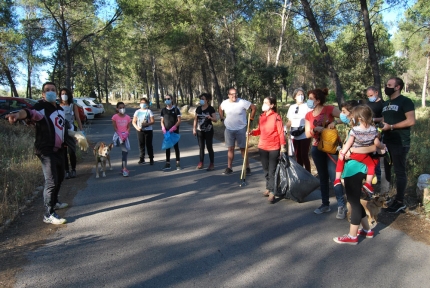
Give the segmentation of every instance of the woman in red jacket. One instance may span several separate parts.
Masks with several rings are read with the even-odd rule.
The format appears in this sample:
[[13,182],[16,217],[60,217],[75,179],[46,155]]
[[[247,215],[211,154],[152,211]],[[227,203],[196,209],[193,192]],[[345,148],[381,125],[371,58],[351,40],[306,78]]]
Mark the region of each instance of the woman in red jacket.
[[266,97],[263,102],[262,110],[263,112],[260,116],[258,127],[249,133],[253,136],[260,136],[258,147],[261,161],[265,175],[266,183],[266,190],[263,194],[264,196],[268,196],[269,203],[273,204],[275,200],[275,191],[274,182],[275,172],[280,154],[280,152],[286,153],[286,144],[281,116],[277,114],[276,99],[273,97]]

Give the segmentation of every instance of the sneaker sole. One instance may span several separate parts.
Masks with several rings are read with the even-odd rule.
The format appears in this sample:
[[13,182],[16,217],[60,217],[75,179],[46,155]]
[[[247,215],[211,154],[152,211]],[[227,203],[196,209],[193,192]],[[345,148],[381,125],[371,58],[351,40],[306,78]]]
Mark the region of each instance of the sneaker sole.
[[331,211],[331,209],[329,209],[326,211],[322,211],[318,209],[313,211],[315,212],[314,213],[318,215],[320,215],[324,213],[327,213]]
[[404,211],[406,207],[406,205],[405,205],[401,207],[400,207],[395,211],[389,211],[388,209],[388,213],[394,213],[392,214],[397,213],[401,211]]
[[336,238],[333,238],[334,242],[338,243],[339,244],[345,244],[352,245],[356,245],[358,244],[358,240],[357,242],[343,242],[338,240],[338,237],[334,237]]

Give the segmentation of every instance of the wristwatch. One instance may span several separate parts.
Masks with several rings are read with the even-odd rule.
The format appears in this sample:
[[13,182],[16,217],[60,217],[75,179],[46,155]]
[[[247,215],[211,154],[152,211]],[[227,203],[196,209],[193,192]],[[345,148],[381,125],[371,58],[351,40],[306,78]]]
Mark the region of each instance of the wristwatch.
[[393,130],[393,125],[390,125],[391,130]]

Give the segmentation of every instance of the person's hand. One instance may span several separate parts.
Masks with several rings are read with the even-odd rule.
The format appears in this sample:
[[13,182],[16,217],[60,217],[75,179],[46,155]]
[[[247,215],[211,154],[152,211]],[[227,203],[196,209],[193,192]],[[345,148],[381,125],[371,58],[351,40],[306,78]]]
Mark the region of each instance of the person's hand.
[[196,136],[197,132],[196,134],[196,130],[197,129],[193,128],[193,135]]
[[162,127],[162,130],[163,134],[166,134],[166,130],[165,127]]
[[342,151],[339,151],[339,153],[338,158],[343,161],[345,157],[345,155],[344,151],[340,150]]
[[282,145],[280,151],[282,153],[286,153],[287,152],[287,148],[286,145]]
[[324,127],[320,126],[317,126],[313,128],[314,131],[320,133],[323,131]]
[[335,129],[336,124],[335,121],[332,122],[326,127],[330,129]]
[[18,117],[18,113],[10,113],[12,114],[8,114],[4,117],[12,124],[15,123],[18,119],[19,121]]
[[174,126],[169,129],[170,134],[171,133],[177,130],[177,128],[175,124]]

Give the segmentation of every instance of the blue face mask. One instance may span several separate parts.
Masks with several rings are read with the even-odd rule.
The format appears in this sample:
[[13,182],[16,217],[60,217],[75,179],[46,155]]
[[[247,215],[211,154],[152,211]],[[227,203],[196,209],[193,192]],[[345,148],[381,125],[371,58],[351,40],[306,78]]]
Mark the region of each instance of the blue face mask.
[[165,100],[164,104],[165,103],[167,105],[171,105],[172,101],[171,103],[171,100]]
[[308,98],[307,103],[308,108],[313,109],[315,107],[314,100],[309,99]]
[[45,98],[47,102],[55,102],[57,98],[57,96],[56,92],[50,91],[46,92],[45,93]]
[[145,109],[149,107],[148,106],[146,103],[141,103],[140,106],[141,109]]
[[368,98],[369,102],[375,102],[377,99],[377,97],[375,96],[371,97]]
[[343,123],[348,124],[350,123],[350,119],[343,113],[340,113],[340,119]]
[[204,105],[205,103],[205,101],[204,100],[200,100],[200,105]]

